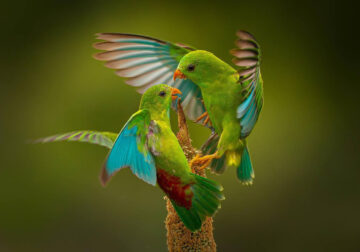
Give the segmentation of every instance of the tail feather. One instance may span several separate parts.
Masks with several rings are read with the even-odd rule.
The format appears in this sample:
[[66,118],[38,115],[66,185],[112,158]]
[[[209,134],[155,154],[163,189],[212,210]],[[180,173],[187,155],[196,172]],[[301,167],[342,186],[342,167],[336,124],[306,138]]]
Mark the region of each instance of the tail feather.
[[[203,154],[206,155],[212,154],[216,152],[218,143],[220,138],[218,134],[214,133],[211,134],[211,135],[201,148]],[[219,174],[223,173],[225,170],[227,166],[225,160],[226,162],[226,157],[224,154],[221,158],[217,159],[213,159],[210,165],[211,170],[216,173]]]
[[198,215],[202,217],[207,216],[211,216],[212,214],[208,207],[204,206],[199,200],[200,199],[195,199],[193,200],[194,208],[195,209],[201,214]]
[[[237,176],[240,181],[244,184],[251,184],[255,176],[253,168],[251,161],[250,154],[246,144],[246,140],[241,140],[244,144],[243,150],[240,149],[232,152],[228,152],[220,158],[216,159],[213,159],[210,165],[211,170],[216,173],[219,174],[223,173],[227,167],[233,165],[238,166],[237,171]],[[212,154],[216,152],[218,143],[220,138],[218,134],[213,133],[204,144],[201,148],[203,154],[206,155]],[[239,160],[241,156],[241,161]]]
[[195,183],[191,185],[191,189],[193,193],[192,203],[189,209],[178,205],[173,201],[171,201],[176,211],[186,227],[193,232],[200,229],[203,221],[205,220],[206,216],[212,217],[220,207],[220,201],[224,199],[223,190],[222,186],[213,181],[203,177],[193,174],[195,179]]
[[221,158],[217,159],[213,159],[210,165],[211,170],[216,173],[219,174],[223,174],[226,169],[227,165],[225,161],[226,161],[226,155],[223,155]]
[[219,200],[223,200],[224,198],[224,196],[222,192],[223,191],[223,187],[219,184],[213,181],[203,177],[199,176],[197,176],[197,180],[200,185],[202,185],[211,191],[212,191],[212,195],[213,193]]
[[205,220],[200,218],[200,217],[205,215],[199,215],[197,211],[193,208],[189,209],[189,210],[176,204],[175,202],[171,200],[171,202],[173,206],[180,218],[184,224],[189,230],[193,232],[200,229],[203,221]]
[[251,161],[250,154],[246,144],[245,145],[243,149],[240,165],[237,170],[237,176],[240,181],[245,184],[252,184],[253,180],[255,177],[253,167]]
[[218,209],[219,205],[219,200],[215,197],[213,195],[209,195],[208,192],[209,191],[204,191],[198,187],[196,186],[195,185],[192,189],[194,196],[202,206],[209,210],[210,213],[214,212]]

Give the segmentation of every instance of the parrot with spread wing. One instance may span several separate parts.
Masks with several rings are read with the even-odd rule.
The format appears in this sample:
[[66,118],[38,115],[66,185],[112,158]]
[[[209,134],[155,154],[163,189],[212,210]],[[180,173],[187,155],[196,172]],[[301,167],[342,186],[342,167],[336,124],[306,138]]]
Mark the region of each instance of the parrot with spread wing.
[[192,160],[191,165],[200,165],[204,168],[210,164],[212,170],[221,174],[227,166],[237,166],[237,178],[244,184],[252,184],[254,172],[246,139],[254,128],[260,114],[263,104],[263,83],[260,71],[260,61],[261,53],[259,45],[250,33],[243,31],[237,31],[238,38],[235,43],[237,48],[230,51],[235,57],[233,61],[238,70],[218,58],[212,53],[202,50],[197,50],[187,45],[171,43],[145,36],[119,33],[100,33],[97,38],[105,41],[96,43],[94,47],[105,52],[97,53],[94,57],[99,60],[106,61],[106,66],[116,70],[117,75],[127,78],[126,83],[137,88],[138,92],[142,93],[154,84],[161,82],[177,88],[182,92],[181,103],[187,118],[197,122],[211,129],[212,134],[202,148],[203,156],[198,155]]
[[183,223],[191,231],[199,230],[206,216],[213,216],[220,206],[220,201],[224,199],[221,185],[209,179],[193,174],[179,143],[171,128],[169,114],[172,100],[176,100],[181,92],[177,89],[164,84],[151,86],[142,96],[139,110],[133,114],[118,135],[110,132],[80,131],[40,139],[38,142],[69,141],[78,141],[94,143],[111,149],[103,166],[100,179],[104,186],[114,174],[123,168],[128,167],[139,178],[152,185],[158,185],[169,198]]

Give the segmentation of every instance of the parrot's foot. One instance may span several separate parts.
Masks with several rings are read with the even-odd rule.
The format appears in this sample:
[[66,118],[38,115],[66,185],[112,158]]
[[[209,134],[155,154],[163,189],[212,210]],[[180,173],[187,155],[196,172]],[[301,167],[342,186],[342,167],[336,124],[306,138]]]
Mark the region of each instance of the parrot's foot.
[[195,160],[196,160],[202,156],[200,154],[196,154],[196,155],[191,161],[190,159],[189,165],[192,171],[192,173],[196,173],[195,172],[194,166],[196,165],[193,164]]
[[198,154],[191,160],[189,164],[192,170],[194,171],[194,166],[200,166],[196,169],[201,170],[202,170],[209,166],[212,160],[218,158],[220,158],[220,155],[219,157],[216,151],[214,154],[208,155],[202,157],[200,156],[202,155]]
[[206,112],[204,113],[200,116],[197,118],[195,122],[199,122],[201,120],[205,117],[206,117],[203,123],[202,123],[204,127],[209,121],[210,125],[212,125],[210,119],[208,115],[208,112]]

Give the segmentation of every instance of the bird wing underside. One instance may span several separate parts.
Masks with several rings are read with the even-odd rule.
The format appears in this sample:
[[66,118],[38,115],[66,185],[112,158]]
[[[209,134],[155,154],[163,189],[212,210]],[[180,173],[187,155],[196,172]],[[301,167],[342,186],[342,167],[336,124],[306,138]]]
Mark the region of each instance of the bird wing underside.
[[109,179],[112,176],[121,169],[126,167],[130,167],[131,171],[139,178],[152,185],[156,185],[156,169],[153,157],[147,146],[146,141],[150,120],[150,113],[146,110],[140,110],[131,117],[119,134],[104,164],[100,178],[102,183],[106,184]]
[[263,103],[263,92],[262,81],[260,71],[260,64],[261,52],[260,47],[253,35],[244,31],[238,31],[237,34],[238,38],[235,43],[237,48],[230,51],[231,54],[236,57],[233,60],[234,64],[239,67],[238,74],[239,72],[239,83],[242,87],[242,94],[243,100],[237,109],[237,117],[240,121],[241,129],[241,138],[245,138],[250,134],[258,119]]
[[[122,77],[126,78],[126,84],[135,87],[139,93],[143,93],[150,87],[157,84],[165,84],[177,88],[182,92],[181,99],[181,104],[185,114],[189,119],[194,121],[206,111],[202,102],[202,95],[199,87],[188,79],[181,79],[173,80],[173,76],[181,58],[189,52],[195,49],[191,47],[183,44],[176,44],[140,35],[117,33],[99,33],[96,38],[104,41],[93,44],[95,48],[104,51],[96,54],[94,58],[106,62],[106,67],[116,70],[116,74]],[[175,100],[172,107],[176,110],[177,101]],[[197,122],[202,125],[205,118]]]

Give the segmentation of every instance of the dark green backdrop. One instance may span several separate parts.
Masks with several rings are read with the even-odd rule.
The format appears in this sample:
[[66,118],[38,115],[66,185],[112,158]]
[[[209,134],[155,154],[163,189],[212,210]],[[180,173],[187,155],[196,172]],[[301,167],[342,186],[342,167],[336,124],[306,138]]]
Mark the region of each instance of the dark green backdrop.
[[[249,139],[256,176],[253,187],[243,187],[236,181],[234,169],[229,170],[221,177],[210,175],[225,186],[226,199],[215,219],[215,234],[219,251],[342,251],[359,250],[359,177],[359,113],[357,104],[359,85],[355,75],[358,71],[356,34],[358,30],[355,7],[342,1],[239,1],[211,3],[207,1],[170,1],[166,2],[144,1],[19,1],[2,3],[1,25],[0,128],[1,157],[0,180],[0,251],[166,251],[164,220],[166,213],[162,192],[140,181],[128,171],[121,171],[105,189],[100,186],[98,175],[107,151],[101,147],[78,143],[61,143],[42,145],[25,145],[25,140],[78,129],[91,129],[119,131],[128,118],[137,108],[140,96],[111,71],[90,57],[96,52],[91,46],[96,32],[117,32],[138,33],[171,41],[188,43],[198,48],[209,50],[228,62],[231,58],[227,50],[232,48],[236,30],[240,28],[252,32],[261,44],[263,52],[262,70],[264,81],[265,105],[257,127]],[[191,133],[198,147],[210,132],[191,123]]]

